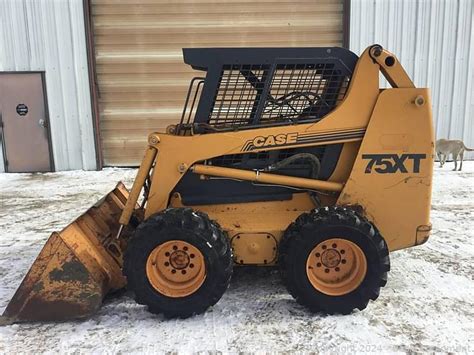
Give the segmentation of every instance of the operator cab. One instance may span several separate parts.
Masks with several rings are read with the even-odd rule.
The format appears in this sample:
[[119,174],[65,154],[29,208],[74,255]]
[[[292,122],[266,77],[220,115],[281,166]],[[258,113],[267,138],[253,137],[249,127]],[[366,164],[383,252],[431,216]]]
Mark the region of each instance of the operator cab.
[[[173,133],[179,135],[207,134],[245,129],[256,129],[269,126],[288,125],[319,121],[341,103],[345,96],[358,59],[357,55],[344,48],[329,47],[325,48],[199,48],[183,49],[184,61],[194,69],[205,72],[205,77],[196,77],[191,81],[180,123],[174,127]],[[218,156],[206,162],[211,165],[249,170],[263,170],[271,166],[280,166],[276,174],[326,180],[332,175],[342,149],[342,144],[327,145]],[[287,187],[263,185],[227,179],[202,180],[195,174],[188,172],[176,186],[174,192],[179,193],[186,205],[219,204],[242,202],[282,200],[291,199],[294,193],[301,192]]]
[[334,109],[344,98],[358,58],[355,54],[344,48],[333,47],[321,48],[191,48],[183,49],[184,61],[194,69],[206,72],[205,77],[196,77],[191,82],[180,124],[176,128],[176,134],[209,133],[218,131],[244,129],[318,121]]

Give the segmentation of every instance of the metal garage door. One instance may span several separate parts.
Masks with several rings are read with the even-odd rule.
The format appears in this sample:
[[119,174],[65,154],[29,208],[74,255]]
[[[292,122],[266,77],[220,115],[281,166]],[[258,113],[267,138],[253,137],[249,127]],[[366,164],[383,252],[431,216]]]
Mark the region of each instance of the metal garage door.
[[105,165],[124,166],[137,165],[142,157],[148,133],[155,130],[163,130],[168,125],[177,121],[180,117],[189,81],[196,73],[182,62],[182,47],[292,46],[341,46],[343,39],[343,0],[181,0],[92,0],[91,9],[95,47],[97,81],[99,93],[100,133]]

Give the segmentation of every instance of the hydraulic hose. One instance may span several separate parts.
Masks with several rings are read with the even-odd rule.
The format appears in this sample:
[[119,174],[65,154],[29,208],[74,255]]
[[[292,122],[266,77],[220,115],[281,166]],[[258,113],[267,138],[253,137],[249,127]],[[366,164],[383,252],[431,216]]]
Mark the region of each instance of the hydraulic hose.
[[311,165],[311,178],[316,179],[318,178],[321,166],[320,160],[313,154],[309,153],[298,153],[289,157],[278,162],[268,166],[262,171],[276,171],[281,169],[291,164],[296,161],[301,160],[307,160]]

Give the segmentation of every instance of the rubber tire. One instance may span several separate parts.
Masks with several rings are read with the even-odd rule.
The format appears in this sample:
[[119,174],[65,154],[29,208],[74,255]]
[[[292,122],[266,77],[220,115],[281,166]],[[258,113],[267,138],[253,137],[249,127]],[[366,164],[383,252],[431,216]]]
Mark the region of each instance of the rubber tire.
[[[279,247],[279,264],[281,277],[287,289],[297,302],[314,312],[322,312],[328,314],[349,314],[355,309],[363,310],[367,307],[369,300],[377,300],[381,289],[387,283],[387,274],[390,269],[389,251],[385,241],[373,224],[353,210],[345,207],[323,207],[301,215],[286,230]],[[339,296],[329,296],[315,289],[310,282],[306,273],[306,262],[309,254],[317,244],[335,237],[350,240],[359,246],[366,256],[367,262],[367,273],[359,287],[347,294]]]
[[[124,265],[123,272],[127,279],[128,289],[134,291],[136,303],[148,306],[148,310],[153,313],[162,314],[167,318],[184,318],[203,313],[210,307],[217,303],[229,285],[232,273],[233,263],[230,243],[225,233],[216,222],[210,220],[206,214],[187,208],[171,208],[153,215],[139,225],[129,243],[124,256]],[[163,295],[150,284],[146,274],[146,264],[149,254],[159,245],[170,240],[183,240],[197,247],[204,256],[206,268],[206,279],[196,292],[186,297],[174,298]]]

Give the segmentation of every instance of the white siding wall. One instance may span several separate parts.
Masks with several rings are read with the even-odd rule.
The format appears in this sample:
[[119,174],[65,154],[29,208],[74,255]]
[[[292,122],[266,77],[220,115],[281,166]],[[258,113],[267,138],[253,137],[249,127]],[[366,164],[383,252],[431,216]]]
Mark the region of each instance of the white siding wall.
[[84,169],[89,170],[96,169],[96,161],[88,73],[83,7],[83,0],[0,0],[0,71],[45,71],[47,96],[51,129],[54,161],[56,170]]
[[[436,138],[462,139],[467,146],[474,147],[474,27],[473,22],[474,0],[351,0],[350,37],[350,49],[359,54],[369,45],[377,43],[392,52],[398,57],[417,86],[431,88],[436,134]],[[467,157],[474,158],[472,153]]]

